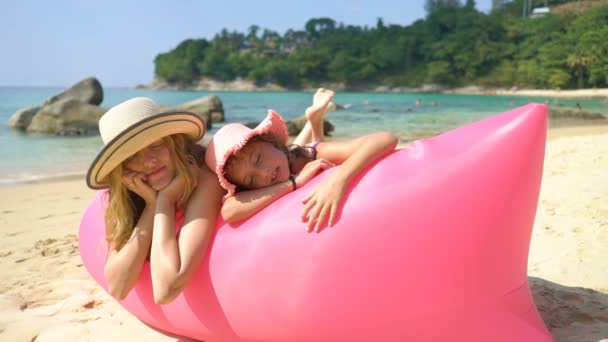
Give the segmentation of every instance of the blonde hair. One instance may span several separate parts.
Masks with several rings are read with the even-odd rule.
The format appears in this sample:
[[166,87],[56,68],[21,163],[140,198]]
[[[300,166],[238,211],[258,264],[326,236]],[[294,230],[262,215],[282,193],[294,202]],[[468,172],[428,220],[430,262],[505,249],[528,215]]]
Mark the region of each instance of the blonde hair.
[[[131,236],[136,223],[140,216],[143,209],[143,202],[141,198],[131,191],[124,185],[122,180],[124,169],[123,165],[121,164],[108,174],[109,190],[109,203],[105,215],[106,239],[111,248],[119,250],[125,245]],[[190,165],[195,162],[200,166],[201,161],[200,156],[202,147],[194,142],[187,136],[183,134],[176,134],[162,138],[163,144],[168,148],[174,165],[176,169],[176,175],[185,175],[185,184],[177,205],[182,208],[186,205],[191,194],[197,184],[196,176],[189,171]]]

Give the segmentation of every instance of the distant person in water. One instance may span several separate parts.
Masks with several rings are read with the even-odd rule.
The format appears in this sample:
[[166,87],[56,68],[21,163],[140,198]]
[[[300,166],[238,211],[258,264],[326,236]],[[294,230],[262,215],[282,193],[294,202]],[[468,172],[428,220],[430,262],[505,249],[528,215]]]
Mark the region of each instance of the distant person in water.
[[417,99],[415,103],[416,107],[420,107],[422,105],[422,101],[419,99]]
[[322,171],[337,165],[335,172],[308,194],[303,194],[302,220],[307,222],[306,227],[308,231],[319,231],[322,225],[335,223],[338,210],[342,203],[346,188],[367,166],[389,152],[394,150],[397,144],[397,138],[389,132],[383,132],[367,135],[353,140],[325,142],[321,140],[323,136],[322,125],[325,114],[333,108],[331,100],[333,92],[319,88],[313,97],[313,103],[306,111],[310,132],[305,136],[301,133],[295,141],[297,145],[287,145],[288,137],[286,124],[278,113],[270,110],[267,116],[256,128],[252,129],[240,124],[232,124],[222,127],[214,136],[208,146],[205,160],[208,166],[215,171],[221,184],[228,192],[220,212],[226,222],[235,222],[249,217],[279,198],[301,187]]
[[580,103],[577,102],[576,105],[576,107],[579,111],[582,110],[582,105],[581,107]]

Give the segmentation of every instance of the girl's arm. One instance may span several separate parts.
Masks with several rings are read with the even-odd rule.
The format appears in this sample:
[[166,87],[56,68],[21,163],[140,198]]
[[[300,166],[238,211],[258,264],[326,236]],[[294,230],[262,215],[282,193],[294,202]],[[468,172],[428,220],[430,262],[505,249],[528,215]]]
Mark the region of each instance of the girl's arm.
[[225,222],[230,223],[236,222],[248,218],[262,209],[277,199],[292,191],[293,187],[290,180],[284,182],[275,184],[264,188],[244,191],[239,192],[225,199],[221,209],[221,215]]
[[344,194],[344,190],[351,180],[372,163],[395,148],[399,140],[392,134],[388,132],[382,132],[364,136],[357,139],[348,141],[322,142],[317,145],[317,156],[339,165],[334,173],[323,183],[312,192],[304,198],[305,207],[302,214],[303,221],[308,219],[307,230],[314,228],[317,232],[329,214],[329,226],[333,225],[339,205]]
[[215,227],[224,191],[220,186],[216,176],[207,167],[202,167],[199,172],[199,178],[197,186],[193,191],[186,208],[184,224],[177,237],[175,231],[175,203],[178,191],[173,195],[171,190],[180,188],[179,175],[174,182],[159,193],[154,220],[154,232],[151,250],[151,269],[154,298],[156,303],[163,304],[171,302],[183,289],[194,274],[205,255],[210,239]]
[[[259,211],[277,199],[294,190],[290,180],[284,182],[275,184],[264,188],[243,191],[239,192],[232,196],[226,198],[221,209],[221,215],[225,222],[230,223],[246,219]],[[322,159],[320,159],[307,164],[303,170],[295,177],[296,187],[300,187],[311,179],[319,172],[334,165]]]

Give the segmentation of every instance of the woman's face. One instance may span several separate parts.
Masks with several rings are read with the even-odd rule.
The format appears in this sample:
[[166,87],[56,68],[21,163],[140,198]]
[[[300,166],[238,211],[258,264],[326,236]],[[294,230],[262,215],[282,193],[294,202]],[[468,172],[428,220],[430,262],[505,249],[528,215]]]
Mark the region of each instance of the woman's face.
[[265,187],[288,180],[290,173],[289,165],[287,157],[282,151],[275,147],[272,143],[264,141],[256,141],[248,143],[237,153],[231,157],[230,163],[226,169],[226,178],[236,185],[249,189],[256,189]]
[[134,173],[133,176],[137,176],[141,175],[144,181],[154,190],[159,191],[165,188],[174,178],[176,174],[176,170],[169,149],[161,138],[136,153],[126,160],[123,165],[126,169],[124,174]]

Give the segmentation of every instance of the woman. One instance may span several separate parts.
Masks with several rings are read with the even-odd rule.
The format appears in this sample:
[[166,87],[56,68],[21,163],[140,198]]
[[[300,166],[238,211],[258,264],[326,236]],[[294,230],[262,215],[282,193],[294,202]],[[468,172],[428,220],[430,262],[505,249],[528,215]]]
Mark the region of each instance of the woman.
[[[301,219],[308,221],[306,229],[318,231],[327,219],[330,226],[334,223],[345,190],[349,183],[369,165],[396,148],[397,138],[389,132],[383,132],[367,135],[354,140],[344,141],[319,142],[315,137],[322,137],[322,134],[312,132],[312,144],[304,146],[287,146],[288,135],[285,123],[279,114],[270,110],[268,115],[254,130],[240,124],[232,124],[222,127],[211,140],[204,159],[208,167],[215,171],[220,183],[228,192],[221,209],[221,214],[226,222],[233,222],[247,218],[282,196],[302,186],[320,172],[333,166],[339,165],[332,175],[303,199],[304,205]],[[322,118],[334,105],[330,102],[333,92],[329,100],[324,96],[320,96],[321,101],[313,98],[313,110],[307,110],[308,124],[311,130],[322,129]]]
[[106,235],[109,249],[104,271],[110,294],[117,299],[124,299],[136,283],[143,265],[149,256],[154,299],[156,303],[163,304],[172,301],[183,289],[204,257],[214,227],[224,192],[213,173],[204,166],[198,167],[195,157],[202,155],[202,146],[195,144],[205,133],[204,122],[195,114],[184,112],[163,112],[158,105],[148,98],[134,98],[112,108],[102,116],[98,125],[105,145],[90,167],[87,176],[87,185],[93,189],[109,188],[109,202],[105,217]]

